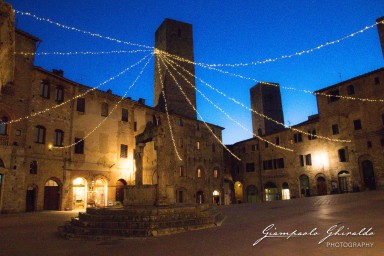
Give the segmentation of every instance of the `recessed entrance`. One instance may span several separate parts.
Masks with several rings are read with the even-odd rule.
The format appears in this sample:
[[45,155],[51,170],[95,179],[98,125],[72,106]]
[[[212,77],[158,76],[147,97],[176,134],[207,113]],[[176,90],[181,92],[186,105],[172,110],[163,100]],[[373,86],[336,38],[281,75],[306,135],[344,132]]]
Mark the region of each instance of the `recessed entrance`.
[[213,203],[217,205],[219,205],[221,200],[220,199],[220,192],[216,190],[214,191],[213,192]]
[[376,185],[374,171],[373,164],[371,161],[367,160],[362,162],[362,170],[364,182],[365,187],[370,190],[374,190],[376,189]]
[[26,211],[28,212],[37,210],[36,209],[37,187],[35,186],[30,186],[27,188],[26,197]]
[[247,202],[250,203],[256,203],[257,201],[257,189],[255,185],[249,185],[246,189],[247,198]]
[[119,179],[116,184],[116,190],[115,201],[118,202],[123,203],[124,201],[124,188],[127,184],[127,182],[123,179]]
[[87,198],[87,188],[86,184],[87,184],[86,180],[80,177],[78,178],[76,178],[73,182],[73,209],[84,209],[86,208]]
[[234,185],[235,195],[235,199],[236,203],[242,203],[243,201],[243,186],[241,182],[237,181],[237,183],[236,181]]
[[287,182],[284,182],[282,185],[282,200],[289,200],[290,198],[290,193],[289,186]]
[[106,206],[106,196],[107,191],[106,182],[105,180],[100,178],[95,181],[94,188],[94,197],[95,205],[99,207]]
[[319,196],[324,195],[328,194],[327,193],[327,187],[325,178],[323,176],[319,176],[317,179],[317,193]]
[[57,182],[51,179],[47,181],[44,188],[44,210],[59,210],[60,198],[60,188]]
[[279,197],[278,190],[275,184],[271,182],[269,182],[264,185],[265,196],[265,200],[268,201],[280,200],[279,199]]
[[310,195],[309,176],[303,174],[299,177],[300,183],[300,191],[301,197],[309,197]]
[[204,202],[204,192],[202,191],[198,191],[196,194],[196,203],[199,204],[203,204]]
[[342,193],[347,193],[349,191],[350,173],[347,171],[342,171],[338,173],[339,187],[339,192]]

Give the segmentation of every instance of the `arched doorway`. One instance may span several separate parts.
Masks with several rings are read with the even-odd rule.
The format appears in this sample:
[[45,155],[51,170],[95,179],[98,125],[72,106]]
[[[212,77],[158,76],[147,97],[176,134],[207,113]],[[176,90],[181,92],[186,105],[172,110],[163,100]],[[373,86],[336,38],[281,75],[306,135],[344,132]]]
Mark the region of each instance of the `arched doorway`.
[[124,201],[124,188],[127,184],[127,182],[123,179],[119,179],[116,184],[116,189],[115,200],[116,202],[120,202],[122,204]]
[[256,203],[257,201],[257,189],[255,185],[250,185],[246,188],[247,202],[250,203]]
[[87,204],[87,184],[86,180],[80,177],[78,178],[76,178],[73,182],[73,209],[85,209]]
[[60,187],[58,183],[55,180],[51,179],[47,181],[44,187],[44,210],[59,210],[60,204]]
[[106,206],[107,190],[107,183],[104,179],[100,178],[96,180],[94,184],[94,200],[95,204],[97,207],[101,207]]
[[204,192],[200,190],[200,192],[199,190],[196,194],[196,203],[199,204],[203,204],[204,202]]
[[362,162],[361,167],[362,165],[362,170],[364,182],[365,187],[370,190],[375,190],[376,188],[375,176],[372,162],[368,160],[366,160]]
[[289,200],[290,198],[290,193],[289,186],[287,182],[284,182],[282,185],[282,200]]
[[26,210],[27,212],[34,211],[36,210],[37,194],[37,187],[36,185],[32,185],[28,187],[26,193]]
[[339,187],[339,192],[341,193],[345,193],[349,192],[350,172],[344,170],[338,173]]
[[319,196],[323,195],[327,195],[327,187],[325,178],[323,176],[319,176],[317,179],[317,195]]
[[300,183],[300,191],[301,197],[309,197],[310,195],[309,176],[303,174],[299,177]]
[[264,185],[265,195],[265,200],[268,201],[280,200],[279,195],[278,190],[275,184],[271,182],[269,182]]
[[235,195],[235,202],[238,203],[242,203],[243,201],[243,186],[241,182],[237,181],[237,183],[236,181],[234,185]]
[[221,200],[220,199],[220,192],[216,190],[214,190],[212,196],[213,194],[213,204],[219,205]]

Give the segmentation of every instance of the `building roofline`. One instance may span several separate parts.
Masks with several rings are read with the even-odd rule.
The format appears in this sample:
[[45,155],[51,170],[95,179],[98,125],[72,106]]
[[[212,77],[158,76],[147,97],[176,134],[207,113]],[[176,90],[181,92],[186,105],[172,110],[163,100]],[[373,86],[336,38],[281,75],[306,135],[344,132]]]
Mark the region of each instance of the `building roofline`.
[[368,76],[377,72],[382,71],[384,70],[384,67],[377,69],[361,75],[357,76],[341,82],[324,88],[317,90],[314,93],[322,92],[333,88],[337,87],[346,83],[349,83],[357,79],[359,79],[365,76]]
[[[95,88],[85,85],[81,84],[66,78],[62,76],[58,75],[51,71],[49,71],[41,67],[35,66],[34,65],[35,70],[48,74],[56,78],[72,84],[72,85],[80,87],[84,87],[88,89],[90,89]],[[134,100],[130,98],[126,98],[123,100],[129,101],[132,103],[141,107],[147,108],[157,112],[166,113],[154,107],[149,106],[141,103],[138,101]],[[110,93],[98,89],[94,90],[98,92],[98,93],[102,93],[106,95],[121,99],[121,95]],[[202,123],[203,123],[203,121],[195,119],[191,119],[184,116],[173,113],[170,113],[171,115],[180,117],[181,118],[185,120],[189,120],[196,121]],[[206,122],[204,122],[211,126],[213,126],[219,129],[224,130],[225,128],[218,125],[213,124]]]
[[17,33],[29,38],[36,42],[41,42],[42,40],[24,31],[19,29],[15,29],[15,33]]

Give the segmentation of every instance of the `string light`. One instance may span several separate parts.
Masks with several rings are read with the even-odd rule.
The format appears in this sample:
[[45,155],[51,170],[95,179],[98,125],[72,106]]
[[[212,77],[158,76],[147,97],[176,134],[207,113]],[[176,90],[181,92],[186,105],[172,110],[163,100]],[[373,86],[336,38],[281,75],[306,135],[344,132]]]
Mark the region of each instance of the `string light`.
[[151,49],[155,48],[153,47],[141,44],[134,43],[126,41],[124,41],[114,38],[108,36],[104,36],[97,33],[94,33],[80,29],[73,27],[65,25],[59,23],[46,18],[39,17],[35,15],[30,13],[17,10],[14,10],[15,13],[25,16],[28,16],[40,21],[44,21],[62,28],[75,31],[92,36],[100,38],[105,39],[119,43],[146,48]]
[[96,126],[87,134],[84,137],[77,141],[69,145],[65,146],[57,147],[53,147],[53,149],[64,149],[72,147],[83,141],[96,131],[99,127],[101,127],[104,123],[111,115],[116,109],[119,104],[124,100],[129,91],[136,83],[139,79],[143,73],[148,64],[152,58],[153,56],[153,54],[151,54],[151,56],[147,61],[144,66],[141,70],[136,78],[127,90],[120,99],[114,106],[108,115]]
[[327,46],[342,42],[347,39],[364,32],[380,24],[384,24],[384,19],[383,21],[377,22],[362,29],[341,38],[336,40],[324,43],[312,48],[307,50],[303,50],[295,53],[274,58],[270,58],[260,61],[255,61],[247,63],[236,63],[232,64],[226,63],[222,64],[218,63],[214,64],[210,64],[201,62],[194,62],[178,56],[168,53],[164,52],[160,50],[155,51],[156,54],[163,53],[170,57],[179,58],[181,61],[186,62],[204,67],[241,67],[253,65],[257,65],[269,63],[274,62],[279,60],[291,58],[295,56],[298,56],[316,51],[321,49]]
[[[160,82],[160,83],[162,86],[162,94],[164,101],[166,113],[168,125],[170,132],[172,142],[177,156],[180,161],[182,161],[182,158],[181,158],[177,149],[176,143],[174,137],[170,120],[168,109],[167,101],[166,99],[164,85],[162,79],[160,63],[158,61],[157,63],[157,70],[159,74]],[[156,57],[158,57],[157,55]]]
[[[300,92],[327,97],[340,98],[340,99],[351,100],[366,102],[377,102],[384,103],[384,99],[376,99],[364,98],[354,97],[339,95],[334,95],[320,92],[316,92],[305,89],[299,89],[292,87],[281,86],[276,84],[257,80],[257,79],[252,78],[248,77],[238,74],[223,70],[209,66],[201,65],[197,63],[195,64],[201,67],[216,71],[223,74],[240,78],[245,80],[249,80],[254,82],[263,84],[276,87],[279,87],[286,90],[290,90]],[[178,57],[174,57],[173,55],[160,50],[156,51],[155,52],[155,53],[164,55],[176,60],[179,61],[185,62],[190,64],[194,64],[195,63],[191,61],[183,58]]]
[[222,64],[212,64],[198,63],[200,64],[208,66],[217,67],[223,66],[228,67],[241,67],[253,65],[257,65],[264,64],[294,57],[295,56],[299,56],[305,54],[310,53],[325,47],[331,45],[338,43],[359,34],[364,32],[376,26],[381,23],[382,24],[384,24],[384,21],[380,21],[382,22],[377,22],[374,24],[367,26],[364,28],[360,30],[343,37],[339,39],[321,44],[317,46],[307,50],[303,50],[289,55],[283,55],[279,57],[266,59],[261,61],[255,61],[247,63]]
[[198,92],[202,95],[203,99],[204,98],[211,104],[220,111],[232,121],[234,122],[243,129],[255,137],[256,137],[260,140],[272,145],[277,148],[284,150],[293,152],[293,150],[276,144],[271,142],[266,139],[263,138],[252,132],[230,116],[223,110],[213,102],[203,93],[198,89],[182,74],[166,59],[165,60],[180,76]]
[[184,96],[187,101],[200,118],[201,120],[217,141],[234,157],[238,160],[241,161],[241,159],[229,150],[223,143],[216,135],[204,120],[200,113],[198,112],[196,108],[192,103],[182,88],[179,84],[177,80],[174,76],[173,74],[168,68],[166,64],[162,58],[160,58],[160,59],[171,76],[173,80],[174,80],[180,91]]
[[77,52],[79,51],[71,52],[37,52],[39,53],[31,52],[16,52],[13,54],[28,56],[32,55],[36,56],[41,55],[93,55],[108,54],[112,54],[119,53],[117,54],[124,53],[129,53],[148,52],[152,52],[152,50],[116,50],[112,51],[102,51],[98,52],[84,51]]
[[168,61],[169,61],[185,71],[185,72],[199,80],[199,81],[207,86],[211,89],[222,95],[235,103],[252,112],[264,118],[284,127],[293,131],[305,134],[306,135],[334,142],[350,143],[352,141],[350,140],[341,140],[319,135],[315,135],[304,131],[293,127],[287,126],[285,124],[271,118],[251,108],[249,108],[234,98],[228,96],[224,93],[219,90],[206,82],[190,72],[175,62],[166,57],[163,57]]
[[84,96],[89,93],[110,82],[119,77],[131,69],[139,64],[147,58],[153,55],[153,53],[150,53],[141,59],[137,62],[133,64],[116,75],[114,76],[109,78],[95,87],[89,89],[83,93],[82,93],[71,98],[61,103],[45,109],[31,114],[31,115],[26,116],[11,120],[2,124],[10,124],[14,123],[27,119],[38,116],[45,113],[63,106],[74,100]]

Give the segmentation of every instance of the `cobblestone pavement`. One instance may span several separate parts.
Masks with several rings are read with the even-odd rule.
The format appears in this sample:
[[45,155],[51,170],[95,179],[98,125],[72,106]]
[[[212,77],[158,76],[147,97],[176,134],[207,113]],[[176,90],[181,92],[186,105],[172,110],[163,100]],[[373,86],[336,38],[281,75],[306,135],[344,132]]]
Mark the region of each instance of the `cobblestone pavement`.
[[[57,226],[61,225],[72,216],[76,216],[78,212],[46,212],[0,215],[0,255],[120,255],[196,255],[200,256],[211,255],[310,255],[352,255],[377,256],[384,255],[384,191],[377,191],[350,194],[325,196],[255,204],[245,204],[219,207],[227,217],[221,227],[152,238],[138,238],[118,239],[107,241],[70,241],[59,238],[56,232]],[[296,234],[312,231],[312,235],[291,237],[288,239],[284,237],[266,238],[260,241],[257,245],[252,246],[257,240],[263,237],[263,229],[272,224],[276,225],[270,231],[290,233],[297,229]],[[344,226],[343,232],[353,231],[358,232],[366,227],[365,235],[355,236],[331,236],[319,245],[319,241],[328,236],[327,232],[333,225],[337,225],[333,232]],[[368,235],[371,231],[375,235]]]

